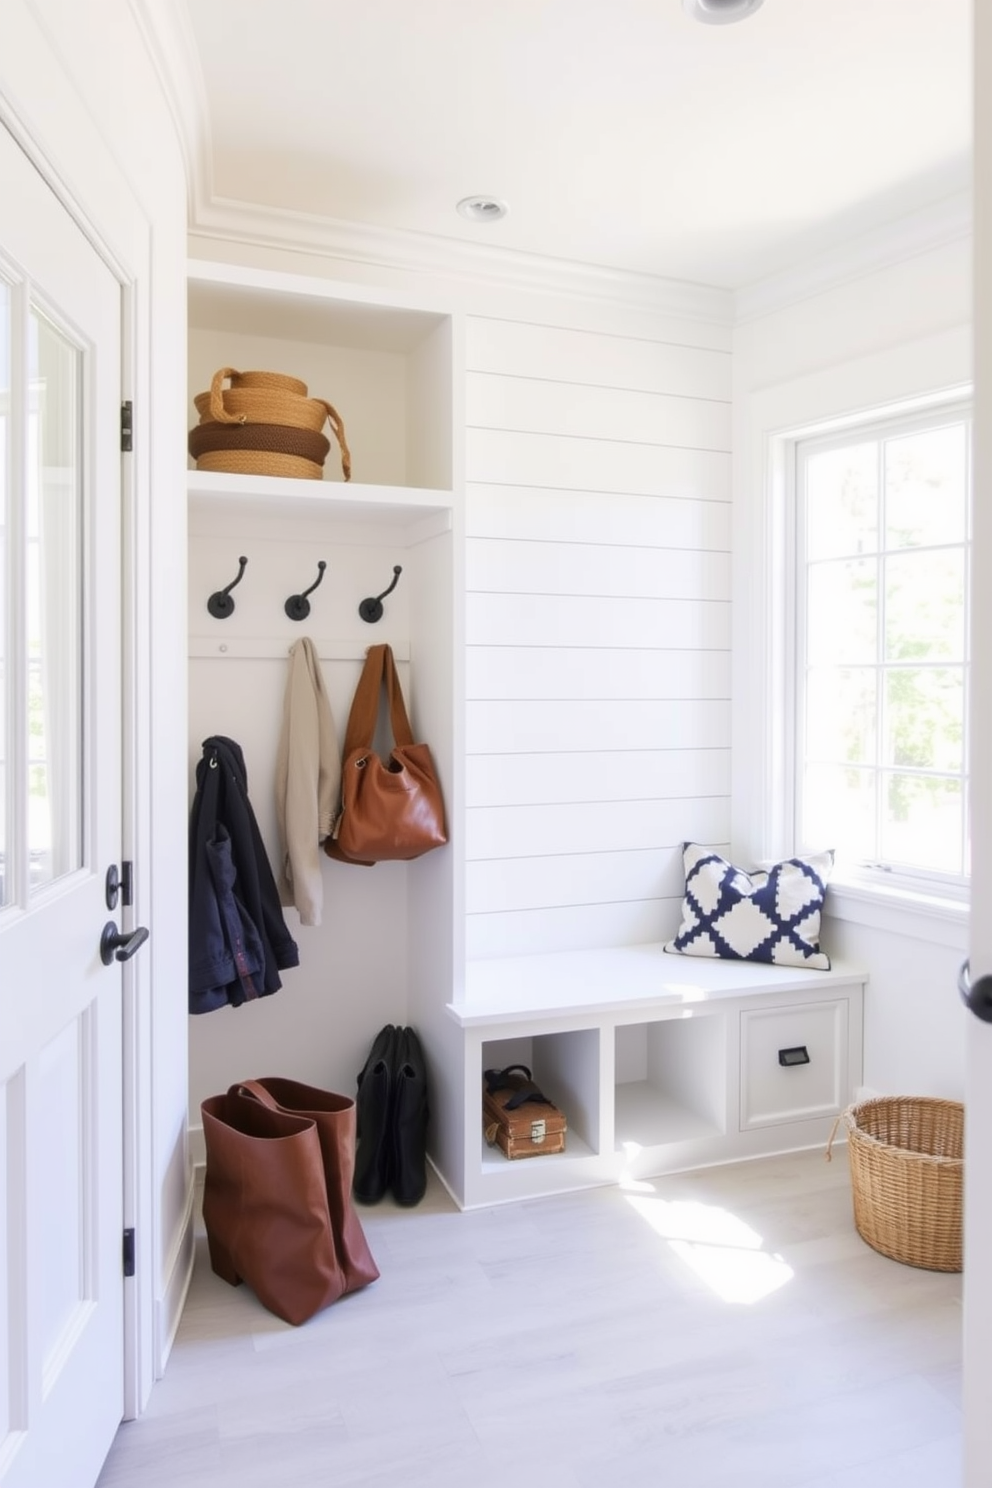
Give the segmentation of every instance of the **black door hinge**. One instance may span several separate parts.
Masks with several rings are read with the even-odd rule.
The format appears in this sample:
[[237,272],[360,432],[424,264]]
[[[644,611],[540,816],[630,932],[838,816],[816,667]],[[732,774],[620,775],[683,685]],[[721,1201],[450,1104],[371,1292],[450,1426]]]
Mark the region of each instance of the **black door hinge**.
[[123,1274],[125,1278],[133,1277],[135,1273],[135,1228],[126,1228],[123,1232]]
[[121,452],[132,452],[133,446],[133,403],[129,400],[121,402]]

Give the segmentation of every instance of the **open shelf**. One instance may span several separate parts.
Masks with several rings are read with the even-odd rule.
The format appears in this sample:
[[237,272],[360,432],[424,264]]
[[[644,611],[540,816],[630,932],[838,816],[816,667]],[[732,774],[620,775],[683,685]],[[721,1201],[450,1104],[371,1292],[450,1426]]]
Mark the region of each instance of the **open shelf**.
[[[582,1029],[482,1042],[482,1066],[479,1073],[480,1124],[483,1071],[492,1068],[503,1068],[511,1064],[523,1064],[529,1068],[537,1087],[565,1113],[567,1124],[565,1152],[553,1155],[559,1160],[594,1155],[600,1150],[600,1033],[598,1029]],[[502,1169],[509,1162],[501,1153],[489,1147],[482,1138],[483,1166],[491,1163]],[[542,1157],[514,1160],[541,1163],[553,1159]]]
[[517,1168],[521,1163],[534,1164],[560,1164],[588,1159],[596,1156],[595,1150],[574,1133],[570,1126],[566,1136],[566,1144],[564,1152],[512,1160],[507,1158],[498,1147],[490,1147],[481,1135],[481,1172],[483,1176],[504,1172],[508,1167]]
[[615,1147],[620,1152],[630,1143],[638,1147],[652,1147],[725,1133],[727,1118],[727,1024],[722,1013],[702,1017],[672,1018],[647,1023],[619,1025],[615,1030]]
[[[310,397],[329,401],[342,417],[357,482],[427,491],[450,488],[453,480],[452,419],[452,317],[415,306],[378,302],[369,294],[321,280],[193,261],[189,275],[189,394],[188,427],[199,421],[192,397],[207,390],[217,369],[269,370],[304,380]],[[333,437],[321,480],[304,483],[328,490],[344,485],[339,456]]]

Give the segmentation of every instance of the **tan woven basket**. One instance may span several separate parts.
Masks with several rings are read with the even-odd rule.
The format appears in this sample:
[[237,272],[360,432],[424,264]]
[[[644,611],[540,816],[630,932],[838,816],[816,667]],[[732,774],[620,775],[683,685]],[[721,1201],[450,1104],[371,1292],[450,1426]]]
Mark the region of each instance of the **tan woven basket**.
[[308,395],[307,384],[300,379],[284,374],[267,371],[253,370],[242,372],[232,368],[223,368],[214,378],[230,378],[232,387],[253,388],[262,388],[296,394],[304,397]]
[[203,453],[197,460],[198,470],[322,480],[323,466],[300,457],[263,451],[241,450],[224,450]]
[[[306,397],[306,384],[277,373],[254,372],[245,374],[225,366],[215,373],[209,391],[197,394],[193,400],[202,425],[212,421],[224,424],[265,424],[307,429],[320,432],[328,420],[340,447],[344,479],[349,481],[351,474],[351,459],[342,419],[334,407],[324,400]],[[303,389],[302,393],[286,387],[287,382]],[[228,378],[233,384],[228,389],[222,386]],[[245,385],[245,378],[253,379],[252,385]]]
[[964,1110],[961,1103],[934,1098],[883,1097],[860,1102],[845,1109],[835,1126],[843,1122],[847,1130],[855,1225],[863,1240],[882,1254],[908,1265],[954,1273],[962,1270],[962,1213]]

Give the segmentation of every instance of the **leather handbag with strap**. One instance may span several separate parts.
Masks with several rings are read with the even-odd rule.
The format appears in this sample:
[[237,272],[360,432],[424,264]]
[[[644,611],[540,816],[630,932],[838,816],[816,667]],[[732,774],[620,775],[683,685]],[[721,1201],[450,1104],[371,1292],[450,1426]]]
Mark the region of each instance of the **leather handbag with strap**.
[[352,1098],[283,1077],[263,1077],[240,1082],[227,1093],[254,1100],[273,1110],[313,1122],[316,1128],[322,1156],[332,1238],[344,1279],[345,1293],[360,1289],[379,1278],[379,1270],[373,1258],[352,1201],[352,1186],[355,1169],[356,1137],[356,1103]]
[[[370,647],[353,701],[347,727],[343,759],[341,809],[332,835],[324,844],[325,852],[334,859],[367,865],[380,861],[413,859],[447,842],[441,791],[428,745],[415,743],[389,644]],[[372,749],[383,685],[394,743],[385,763]]]
[[203,1213],[212,1270],[232,1286],[246,1280],[263,1305],[285,1321],[298,1325],[342,1296],[349,1287],[332,1229],[320,1136],[315,1120],[242,1097],[237,1086],[226,1094],[209,1097],[201,1103],[206,1154]]

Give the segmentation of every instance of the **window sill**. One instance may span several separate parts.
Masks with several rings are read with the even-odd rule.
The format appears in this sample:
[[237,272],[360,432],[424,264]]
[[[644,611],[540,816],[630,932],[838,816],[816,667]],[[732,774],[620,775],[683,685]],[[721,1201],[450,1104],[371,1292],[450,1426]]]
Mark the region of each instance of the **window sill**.
[[944,945],[966,953],[968,940],[969,904],[963,901],[857,881],[832,878],[828,887],[824,908],[825,916],[842,921],[855,923],[933,944]]

